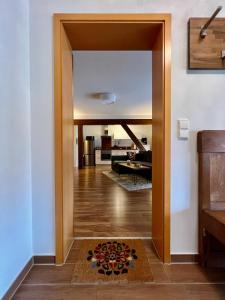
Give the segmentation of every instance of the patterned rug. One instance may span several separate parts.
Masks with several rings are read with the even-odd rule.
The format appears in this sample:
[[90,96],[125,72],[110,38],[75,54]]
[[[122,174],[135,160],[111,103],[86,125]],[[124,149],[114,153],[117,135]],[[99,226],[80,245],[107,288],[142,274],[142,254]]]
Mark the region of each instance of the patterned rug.
[[123,240],[118,239],[116,240],[81,240],[78,255],[78,261],[75,265],[72,283],[98,284],[99,283],[115,283],[122,282],[120,283],[137,282],[151,282],[153,278],[150,266],[145,251],[143,243],[141,240]]
[[103,171],[102,173],[128,191],[135,191],[145,189],[151,189],[152,187],[152,183],[147,181],[146,179],[140,176],[137,176],[137,180],[135,184],[131,175],[124,174],[119,176],[117,173],[111,170],[109,171]]

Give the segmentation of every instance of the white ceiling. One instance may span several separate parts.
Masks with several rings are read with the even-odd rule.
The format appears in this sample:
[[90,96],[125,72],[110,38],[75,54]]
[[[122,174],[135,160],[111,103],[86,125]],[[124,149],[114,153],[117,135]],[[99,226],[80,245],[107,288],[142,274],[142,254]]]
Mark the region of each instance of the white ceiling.
[[[74,84],[75,88],[74,101],[74,114],[75,118],[132,118],[149,118],[152,114],[152,59],[150,51],[74,51]],[[95,98],[94,94],[100,92],[112,92],[116,94],[118,99],[115,104],[107,105],[102,104],[101,100]]]

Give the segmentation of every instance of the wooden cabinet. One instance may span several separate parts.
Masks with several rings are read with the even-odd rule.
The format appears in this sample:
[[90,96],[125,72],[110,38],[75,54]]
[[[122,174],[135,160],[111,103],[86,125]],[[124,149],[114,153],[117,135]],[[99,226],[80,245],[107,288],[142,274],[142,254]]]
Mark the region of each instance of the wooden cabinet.
[[102,150],[106,150],[111,149],[112,145],[112,137],[110,136],[101,136],[101,146]]

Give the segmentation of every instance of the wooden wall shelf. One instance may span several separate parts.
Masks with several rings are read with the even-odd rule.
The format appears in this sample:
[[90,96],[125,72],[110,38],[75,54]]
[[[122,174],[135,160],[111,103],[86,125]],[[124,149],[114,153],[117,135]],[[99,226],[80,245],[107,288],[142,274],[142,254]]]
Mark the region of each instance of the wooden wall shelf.
[[203,38],[200,37],[200,32],[202,27],[208,20],[208,18],[191,18],[188,23],[188,68],[191,69],[219,69],[217,70],[225,69],[225,59],[222,59],[222,50],[225,50],[225,18],[218,18],[214,19],[210,25],[207,30],[207,35]]

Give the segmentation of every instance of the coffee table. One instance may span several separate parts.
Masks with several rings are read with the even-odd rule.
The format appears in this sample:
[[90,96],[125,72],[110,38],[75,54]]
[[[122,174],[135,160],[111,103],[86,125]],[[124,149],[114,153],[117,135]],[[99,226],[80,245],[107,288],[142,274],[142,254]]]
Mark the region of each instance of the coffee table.
[[150,178],[151,170],[151,164],[150,166],[146,166],[141,164],[132,163],[132,161],[129,165],[127,162],[119,162],[118,164],[122,169],[123,172],[121,173],[131,174],[133,178],[133,183],[136,184],[138,176],[140,176],[144,177],[148,180]]

